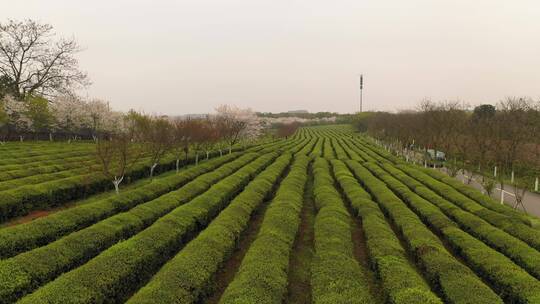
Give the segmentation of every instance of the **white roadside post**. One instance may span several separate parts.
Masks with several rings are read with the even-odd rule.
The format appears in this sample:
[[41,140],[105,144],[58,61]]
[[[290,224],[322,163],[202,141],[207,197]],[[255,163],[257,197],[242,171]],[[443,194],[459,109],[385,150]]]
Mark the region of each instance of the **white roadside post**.
[[514,172],[512,169],[511,176],[511,183],[514,183]]
[[505,190],[501,189],[500,202],[502,204],[504,204],[504,191]]
[[539,179],[540,178],[536,177],[535,182],[535,191],[538,192],[539,190]]
[[497,177],[497,166],[495,166],[494,169],[494,177]]

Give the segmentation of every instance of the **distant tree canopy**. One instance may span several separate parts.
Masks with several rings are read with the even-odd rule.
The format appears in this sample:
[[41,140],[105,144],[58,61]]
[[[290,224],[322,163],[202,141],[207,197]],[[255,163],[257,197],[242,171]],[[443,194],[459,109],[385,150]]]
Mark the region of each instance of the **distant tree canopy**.
[[79,69],[77,60],[75,56],[81,49],[74,38],[67,39],[65,38],[53,39],[55,35],[52,26],[48,24],[42,24],[32,20],[18,21],[11,20],[0,24],[0,97],[9,94],[19,100],[38,95],[48,97],[56,96],[62,94],[71,93],[73,88],[88,84],[87,75]]
[[490,119],[494,117],[496,113],[496,107],[492,105],[488,104],[484,104],[478,106],[474,108],[473,115],[473,119],[476,120],[481,120]]
[[[422,102],[418,110],[395,113],[380,112],[364,113],[357,117],[355,124],[358,130],[365,132],[392,145],[397,151],[414,146],[423,149],[431,149],[445,152],[447,159],[451,159],[468,171],[473,171],[494,166],[498,167],[499,177],[508,176],[513,171],[519,172],[523,178],[537,176],[540,172],[540,102],[527,98],[507,98],[495,106],[488,104],[479,105],[472,110],[466,107],[460,102],[443,102],[437,103],[427,100]],[[529,185],[534,180],[528,179]]]
[[256,112],[257,116],[262,117],[280,118],[281,117],[296,117],[300,118],[309,119],[326,118],[339,116],[341,114],[330,112],[319,112],[315,113],[293,112],[283,112],[279,113],[261,112]]

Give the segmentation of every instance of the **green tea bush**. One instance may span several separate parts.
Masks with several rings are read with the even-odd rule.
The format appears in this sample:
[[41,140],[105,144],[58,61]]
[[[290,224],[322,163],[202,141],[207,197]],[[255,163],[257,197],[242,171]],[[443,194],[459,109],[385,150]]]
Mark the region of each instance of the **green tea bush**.
[[265,213],[258,235],[247,252],[233,280],[229,285],[220,299],[220,303],[282,303],[287,290],[289,261],[290,255],[300,222],[300,214],[302,207],[304,190],[307,179],[307,169],[309,161],[307,157],[301,155],[296,157],[287,176],[282,182],[274,198]]
[[207,293],[211,292],[213,284],[213,278],[223,264],[235,249],[242,233],[247,229],[251,216],[259,206],[271,193],[273,186],[290,162],[292,158],[291,154],[286,153],[279,158],[252,181],[230,204],[225,210],[220,213],[212,223],[161,269],[148,284],[136,293],[127,303],[197,303],[202,301]]
[[317,158],[313,164],[314,186],[314,196],[317,213],[314,226],[315,242],[315,253],[311,269],[311,277],[312,297],[314,303],[373,303],[373,298],[370,293],[365,273],[353,256],[353,244],[351,238],[351,219],[339,193],[334,186],[334,179],[331,174],[327,159]]

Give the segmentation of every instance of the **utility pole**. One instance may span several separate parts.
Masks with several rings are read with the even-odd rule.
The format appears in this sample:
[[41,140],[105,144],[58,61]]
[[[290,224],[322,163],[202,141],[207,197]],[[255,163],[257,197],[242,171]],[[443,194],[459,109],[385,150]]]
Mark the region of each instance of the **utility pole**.
[[363,102],[362,98],[363,100],[363,76],[364,75],[360,74],[360,84],[359,82],[360,86],[360,113],[362,113]]

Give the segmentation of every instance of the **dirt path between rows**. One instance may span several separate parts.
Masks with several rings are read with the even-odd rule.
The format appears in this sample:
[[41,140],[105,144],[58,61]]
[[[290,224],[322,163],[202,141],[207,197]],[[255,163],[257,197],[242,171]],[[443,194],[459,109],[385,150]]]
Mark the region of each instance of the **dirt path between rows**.
[[266,210],[270,204],[270,201],[266,201],[253,214],[249,224],[241,238],[237,248],[225,263],[216,275],[214,280],[215,284],[213,292],[209,296],[203,303],[211,304],[218,303],[227,286],[232,282],[241,264],[243,259],[259,232]]
[[284,303],[301,304],[312,303],[311,292],[311,286],[310,282],[311,278],[311,263],[314,253],[314,225],[316,213],[313,198],[313,175],[310,167],[304,196],[303,205],[301,213],[301,221],[291,254],[289,263],[288,286],[288,291]]

